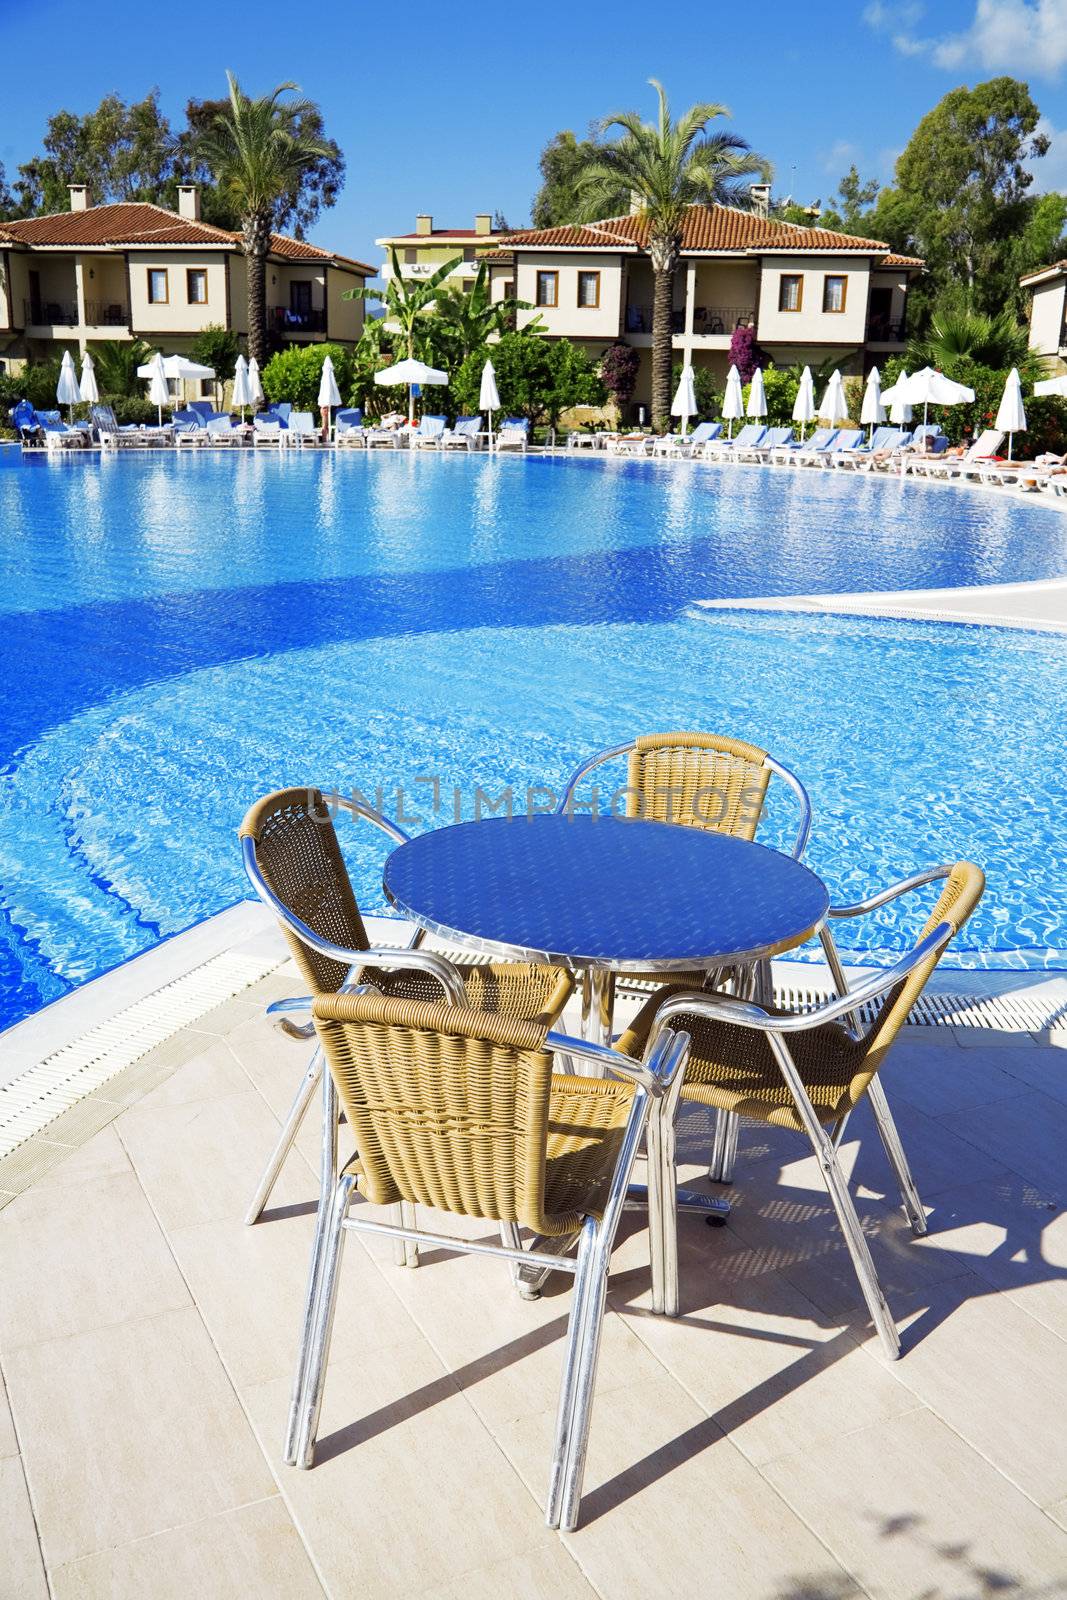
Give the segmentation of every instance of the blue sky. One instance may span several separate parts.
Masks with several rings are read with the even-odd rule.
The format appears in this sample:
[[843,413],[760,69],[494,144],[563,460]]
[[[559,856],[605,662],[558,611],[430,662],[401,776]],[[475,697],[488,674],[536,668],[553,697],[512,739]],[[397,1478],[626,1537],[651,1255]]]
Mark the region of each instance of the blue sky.
[[38,147],[48,113],[60,107],[87,111],[110,89],[132,99],[158,85],[167,114],[178,119],[187,96],[222,93],[226,67],[253,93],[291,78],[324,107],[327,129],[347,153],[348,177],[343,196],[314,232],[316,242],[376,262],[375,235],[412,229],[417,210],[431,211],[438,226],[466,225],[476,211],[500,209],[514,226],[527,220],[543,143],[561,127],[583,132],[593,118],[621,107],[652,111],[649,75],[663,79],[677,109],[707,98],[731,107],[732,126],[773,161],[777,192],[827,200],[849,163],[884,181],[916,122],[949,88],[1004,72],[1028,79],[1054,143],[1038,168],[1040,188],[1067,188],[1067,0],[880,0],[821,13],[769,0],[757,7],[662,7],[633,1],[534,8],[409,0],[401,6],[337,4],[335,0],[145,6],[142,0],[116,0],[94,11],[81,0],[38,0],[30,7],[0,0],[0,61],[4,61],[0,156],[9,174]]

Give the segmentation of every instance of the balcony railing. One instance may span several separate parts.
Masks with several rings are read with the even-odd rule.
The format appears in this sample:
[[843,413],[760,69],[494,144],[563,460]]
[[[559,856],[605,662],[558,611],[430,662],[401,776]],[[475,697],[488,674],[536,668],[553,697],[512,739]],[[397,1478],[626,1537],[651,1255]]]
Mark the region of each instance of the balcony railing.
[[904,344],[906,341],[905,324],[903,320],[895,321],[885,317],[871,317],[868,322],[866,336],[867,341],[873,343],[885,343]]
[[[705,335],[730,334],[739,324],[754,321],[755,312],[752,306],[733,305],[729,306],[698,306],[694,308],[693,333],[698,336]],[[652,305],[638,305],[626,306],[625,327],[628,333],[652,333],[653,311]],[[672,332],[677,335],[684,332],[685,315],[683,310],[675,309],[672,313]]]
[[270,317],[278,333],[298,334],[312,332],[324,332],[326,326],[325,311],[320,308],[314,308],[304,311],[295,311],[289,307],[277,306],[271,308]]
[[[77,303],[64,303],[43,298],[39,301],[23,300],[24,321],[27,325],[69,327],[79,325],[79,319]],[[96,326],[129,327],[129,308],[119,302],[85,301],[85,324]]]

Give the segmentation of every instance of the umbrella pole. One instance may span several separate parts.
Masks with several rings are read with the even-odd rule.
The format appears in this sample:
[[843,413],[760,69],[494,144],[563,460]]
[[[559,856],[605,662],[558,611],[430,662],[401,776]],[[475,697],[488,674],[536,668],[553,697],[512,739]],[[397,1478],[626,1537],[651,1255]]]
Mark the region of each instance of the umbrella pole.
[[409,396],[408,419],[409,427],[413,422],[413,386],[409,384]]
[[493,412],[492,408],[488,408],[488,413],[489,427],[488,431],[489,443],[489,448],[490,454],[493,450]]

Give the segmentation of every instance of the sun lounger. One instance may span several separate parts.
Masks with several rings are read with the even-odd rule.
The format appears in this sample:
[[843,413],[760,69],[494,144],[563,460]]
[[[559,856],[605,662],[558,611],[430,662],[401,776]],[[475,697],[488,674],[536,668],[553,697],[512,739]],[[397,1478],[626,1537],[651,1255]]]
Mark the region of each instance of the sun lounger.
[[689,435],[668,434],[656,439],[653,448],[653,454],[657,456],[671,456],[691,457],[700,451],[705,444],[718,438],[722,432],[722,422],[703,422],[698,424]]
[[363,413],[360,408],[343,408],[335,413],[334,423],[335,427],[334,440],[336,446],[349,448],[356,447],[362,448],[364,444]]
[[739,459],[737,452],[757,447],[762,443],[768,430],[763,424],[749,423],[742,427],[734,439],[724,439],[720,437],[707,441],[701,449],[705,459]]
[[855,470],[870,470],[874,463],[873,458],[899,448],[909,436],[905,431],[893,426],[883,426],[875,429],[869,443],[859,445],[841,455],[835,453],[832,458],[832,465],[836,468]]
[[949,458],[941,463],[933,463],[934,467],[939,469],[934,475],[956,478],[977,478],[998,452],[1004,440],[1004,432],[995,428],[984,430],[962,456]]
[[529,421],[525,418],[508,417],[504,419],[495,437],[494,446],[497,451],[505,449],[518,449],[523,453],[527,452],[529,435]]
[[284,443],[290,447],[320,446],[322,442],[320,431],[311,412],[303,411],[292,411],[289,416],[287,428],[283,435]]
[[773,451],[787,444],[793,435],[792,425],[769,428],[760,442],[752,446],[742,446],[735,459],[763,463],[770,459]]
[[198,400],[189,402],[186,409],[197,415],[201,420],[206,431],[207,425],[210,421],[228,417],[227,413],[217,412],[209,401]]
[[209,418],[204,431],[206,443],[213,446],[218,445],[230,447],[243,445],[247,436],[243,425],[236,425],[228,415],[222,415]]
[[283,442],[281,423],[277,417],[267,417],[258,414],[253,420],[253,447],[268,446],[280,448]]
[[621,434],[608,439],[606,449],[610,454],[629,456],[647,456],[651,454],[655,445],[654,436],[639,432]]
[[438,449],[446,426],[446,417],[442,415],[424,415],[420,420],[417,428],[411,431],[409,442],[410,447],[414,449],[428,448]]
[[479,434],[482,430],[483,419],[481,415],[458,417],[453,429],[446,429],[440,438],[439,444],[441,449],[462,448],[469,452],[475,448]]
[[810,439],[801,445],[787,457],[790,465],[823,466],[827,464],[830,452],[836,449],[842,430],[826,427],[817,429]]
[[832,450],[820,461],[820,465],[837,466],[865,448],[863,429],[844,429],[839,432],[834,442]]

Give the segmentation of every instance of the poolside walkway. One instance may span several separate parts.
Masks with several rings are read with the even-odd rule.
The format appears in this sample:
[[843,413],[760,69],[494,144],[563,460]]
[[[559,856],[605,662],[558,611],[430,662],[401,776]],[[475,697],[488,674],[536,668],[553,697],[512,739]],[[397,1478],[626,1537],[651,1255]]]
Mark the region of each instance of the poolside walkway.
[[[647,1237],[635,1214],[615,1259],[580,1530],[562,1537],[543,1528],[542,1509],[568,1291],[562,1283],[533,1305],[518,1300],[498,1263],[426,1253],[417,1272],[392,1266],[387,1243],[349,1235],[316,1469],[303,1474],[278,1459],[313,1215],[315,1129],[307,1129],[262,1222],[249,1230],[240,1219],[307,1050],[263,1021],[262,1003],[295,987],[284,965],[148,1054],[93,1098],[95,1113],[53,1135],[56,1154],[0,1213],[0,1521],[5,1531],[0,1594],[26,1600],[332,1596],[629,1600],[654,1593],[739,1600],[959,1600],[1067,1595],[1067,1030],[1056,1020],[1040,1034],[913,1027],[887,1068],[887,1085],[932,1221],[925,1241],[908,1233],[868,1119],[854,1118],[844,1144],[866,1229],[904,1336],[904,1359],[887,1366],[869,1331],[814,1163],[794,1136],[750,1127],[743,1136],[733,1217],[723,1230],[686,1216],[681,1225],[683,1315],[673,1323],[648,1314]],[[687,1122],[682,1151],[695,1159],[708,1139],[698,1117]]]

